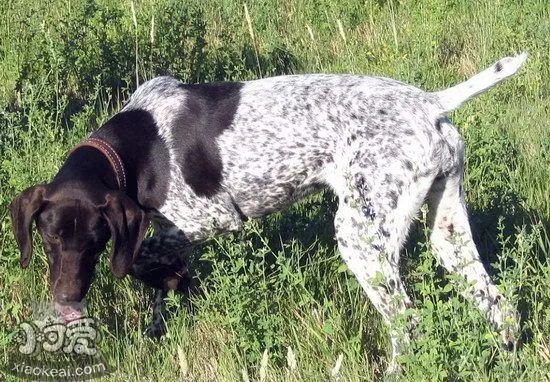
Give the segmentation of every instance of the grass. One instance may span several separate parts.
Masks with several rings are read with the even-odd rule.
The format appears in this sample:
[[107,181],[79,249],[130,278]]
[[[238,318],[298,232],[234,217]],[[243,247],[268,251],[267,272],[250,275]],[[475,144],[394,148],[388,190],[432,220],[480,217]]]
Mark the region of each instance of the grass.
[[[26,187],[50,180],[70,149],[115,112],[139,83],[158,74],[171,73],[188,82],[250,79],[280,74],[318,72],[375,74],[396,78],[432,91],[459,82],[503,56],[525,50],[531,54],[527,64],[516,77],[458,110],[452,117],[468,144],[465,188],[476,243],[501,290],[519,305],[522,318],[522,348],[511,354],[500,349],[498,337],[473,306],[462,299],[456,285],[461,282],[441,270],[431,254],[422,217],[413,231],[402,260],[402,272],[421,320],[409,350],[401,359],[405,372],[388,380],[411,381],[426,380],[537,381],[550,379],[550,127],[550,9],[545,1],[389,0],[256,1],[210,0],[197,1],[147,0],[115,3],[107,0],[46,1],[0,0],[0,363],[6,362],[15,327],[28,317],[30,301],[49,299],[46,258],[38,245],[29,270],[20,270],[7,209],[12,198]],[[104,258],[89,296],[90,308],[105,333],[100,350],[116,371],[104,380],[273,381],[357,381],[382,379],[389,352],[388,334],[379,316],[340,259],[333,238],[334,197],[326,191],[265,219],[251,222],[243,232],[212,240],[197,250],[202,256],[194,275],[202,284],[190,305],[174,294],[168,300],[176,315],[163,342],[157,343],[141,337],[149,316],[150,291],[128,279],[114,280]]]

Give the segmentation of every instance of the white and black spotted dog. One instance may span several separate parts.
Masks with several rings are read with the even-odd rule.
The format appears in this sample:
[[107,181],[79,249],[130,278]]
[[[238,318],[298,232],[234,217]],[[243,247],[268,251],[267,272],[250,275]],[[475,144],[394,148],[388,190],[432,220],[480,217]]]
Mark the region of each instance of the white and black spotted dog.
[[[214,235],[242,229],[245,218],[259,217],[281,209],[322,186],[334,190],[340,201],[335,220],[338,251],[390,328],[393,353],[388,370],[396,368],[396,357],[409,339],[398,336],[393,322],[411,305],[398,271],[400,251],[412,221],[424,201],[428,201],[434,253],[447,270],[467,278],[472,286],[466,293],[502,334],[505,344],[512,342],[518,315],[492,282],[482,264],[472,238],[462,191],[464,143],[446,115],[468,100],[516,73],[526,59],[526,54],[505,58],[467,81],[443,91],[429,93],[391,79],[351,75],[291,75],[246,82],[197,85],[186,85],[171,77],[158,77],[140,86],[123,109],[72,151],[51,183],[31,187],[14,200],[11,207],[15,235],[21,251],[21,266],[28,266],[32,250],[31,225],[36,220],[49,259],[51,288],[58,310],[69,319],[78,316],[93,275],[93,269],[109,238],[113,240],[112,269],[117,277],[129,274],[159,289],[153,326],[148,329],[150,334],[162,333],[163,294],[170,289],[185,290],[188,283],[185,256],[189,246]],[[157,232],[153,238],[142,241],[150,218]]]

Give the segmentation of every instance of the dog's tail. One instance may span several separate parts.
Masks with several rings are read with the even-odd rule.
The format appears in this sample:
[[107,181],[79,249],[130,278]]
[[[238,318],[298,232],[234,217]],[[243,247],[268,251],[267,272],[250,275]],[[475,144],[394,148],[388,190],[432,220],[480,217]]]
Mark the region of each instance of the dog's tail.
[[467,101],[491,88],[502,81],[514,75],[521,67],[527,59],[527,52],[513,57],[507,57],[503,58],[488,68],[465,81],[457,85],[442,91],[432,93],[436,98],[440,106],[439,114],[445,115],[458,108]]

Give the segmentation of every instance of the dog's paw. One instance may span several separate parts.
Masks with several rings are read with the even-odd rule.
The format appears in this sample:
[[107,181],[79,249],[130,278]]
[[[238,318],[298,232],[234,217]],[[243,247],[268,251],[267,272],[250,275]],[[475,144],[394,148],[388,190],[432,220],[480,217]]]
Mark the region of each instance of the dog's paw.
[[513,351],[517,349],[520,330],[520,316],[516,309],[510,304],[508,300],[502,299],[495,306],[492,315],[493,321],[497,330],[501,334],[503,348],[508,351]]
[[519,317],[518,313],[514,311],[513,315],[509,315],[505,317],[504,321],[499,329],[502,338],[503,348],[508,351],[513,351],[517,349],[519,344]]
[[144,336],[151,339],[156,340],[160,339],[162,336],[166,334],[166,329],[167,331],[166,325],[164,321],[160,322],[153,322],[146,328],[144,332]]

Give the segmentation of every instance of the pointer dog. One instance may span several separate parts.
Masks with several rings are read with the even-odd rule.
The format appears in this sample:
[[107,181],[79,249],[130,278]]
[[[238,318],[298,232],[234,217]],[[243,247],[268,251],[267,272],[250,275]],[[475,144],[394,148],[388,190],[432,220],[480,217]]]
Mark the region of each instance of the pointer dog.
[[[96,263],[108,240],[113,239],[112,270],[117,278],[129,274],[158,289],[151,334],[160,334],[165,290],[186,290],[188,282],[184,256],[188,247],[213,235],[241,229],[246,218],[259,217],[281,209],[318,188],[327,186],[337,194],[339,202],[335,223],[338,251],[390,328],[393,353],[389,371],[398,366],[395,359],[409,339],[399,339],[392,322],[411,305],[398,272],[399,253],[413,219],[426,199],[430,208],[431,239],[435,254],[447,270],[465,277],[473,286],[465,292],[509,343],[518,320],[515,312],[487,275],[472,239],[462,192],[464,143],[446,115],[468,100],[516,73],[526,59],[526,54],[504,58],[465,82],[442,91],[430,93],[391,79],[350,75],[289,75],[246,82],[186,85],[170,77],[158,77],[141,85],[122,110],[72,151],[51,183],[30,187],[13,201],[11,208],[15,236],[21,252],[21,266],[28,267],[32,252],[31,225],[35,220],[49,260],[51,289],[59,311],[68,318],[79,315],[79,304],[89,289]],[[149,219],[154,223],[155,237],[143,241]]]

